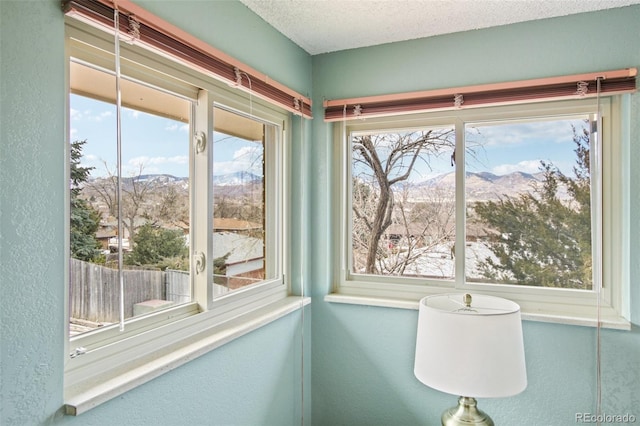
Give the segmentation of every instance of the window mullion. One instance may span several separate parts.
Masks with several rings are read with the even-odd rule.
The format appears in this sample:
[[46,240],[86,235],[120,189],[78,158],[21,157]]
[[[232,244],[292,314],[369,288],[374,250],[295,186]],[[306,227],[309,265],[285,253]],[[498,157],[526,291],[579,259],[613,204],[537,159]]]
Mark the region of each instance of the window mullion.
[[198,303],[201,310],[209,310],[213,299],[213,238],[211,230],[213,229],[213,192],[211,179],[213,167],[213,103],[210,93],[206,90],[200,90],[195,108],[195,122],[192,128],[193,135],[191,139],[192,147],[190,153],[192,169],[193,183],[190,188],[191,206],[191,245],[193,300]]
[[[282,257],[279,255],[278,248],[282,246],[282,192],[280,188],[283,182],[281,173],[280,154],[279,152],[280,146],[277,142],[277,134],[275,126],[264,126],[264,132],[263,143],[265,148],[263,159],[263,171],[266,183],[263,193],[263,200],[265,207],[265,214],[263,226],[266,231],[263,253],[265,260],[266,277],[282,275]],[[276,255],[267,256],[268,251]]]
[[[602,152],[601,148],[602,144],[602,116],[599,111],[600,105],[598,104],[598,112],[590,117],[591,128],[590,141],[590,161],[589,159],[591,180],[590,184],[591,208],[592,244],[592,257],[595,259],[602,259],[602,248],[601,244],[602,238],[602,212],[601,207],[602,181],[601,170]],[[593,290],[600,295],[603,286],[601,262],[593,262]]]
[[455,155],[455,168],[456,218],[455,265],[455,275],[454,280],[456,289],[465,285],[465,273],[466,211],[465,174],[465,123],[458,118],[455,122],[455,138],[456,142]]

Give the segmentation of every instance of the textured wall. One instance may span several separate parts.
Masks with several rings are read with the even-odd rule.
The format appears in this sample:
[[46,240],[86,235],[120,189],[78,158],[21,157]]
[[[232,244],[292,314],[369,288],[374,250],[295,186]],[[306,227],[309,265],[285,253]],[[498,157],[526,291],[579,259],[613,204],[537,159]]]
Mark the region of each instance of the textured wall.
[[61,385],[62,381],[64,321],[63,228],[64,160],[64,71],[63,28],[57,3],[51,1],[46,3],[0,2],[1,48],[1,142],[0,146],[1,200],[0,236],[2,295],[0,302],[2,319],[2,415],[7,424],[28,424],[37,419],[41,422],[62,406]]
[[[315,56],[313,71],[315,117],[322,115],[321,100],[506,81],[640,66],[640,5],[620,9],[520,24]],[[331,266],[333,234],[323,231],[332,227],[330,212],[337,207],[333,202],[331,176],[337,163],[331,144],[331,127],[316,118],[313,124],[314,143],[310,148],[310,157],[315,159],[310,173],[316,177],[310,184],[311,202],[312,258],[318,261],[312,265],[311,278],[314,284],[313,361],[313,425],[435,425],[444,409],[455,404],[455,398],[423,386],[412,376],[417,312],[383,308],[333,304],[321,300],[332,288]],[[481,405],[499,425],[575,425],[575,412],[594,412],[596,397],[596,332],[594,328],[527,322],[523,323],[529,382],[527,390],[516,397],[481,401]],[[640,419],[640,331],[636,324],[631,332],[604,330],[601,338],[603,363],[603,410],[607,413],[633,413]],[[640,243],[638,226],[640,222],[640,168],[632,166],[630,188],[620,188],[630,194],[631,271],[632,320],[640,324]],[[629,125],[631,165],[640,164],[640,94],[631,96],[629,112],[632,119]]]
[[[113,425],[276,425],[301,424],[301,315],[296,312],[245,336],[76,418],[62,416],[65,308],[64,250],[65,194],[67,184],[64,177],[65,134],[64,23],[59,0],[21,1],[1,0],[0,5],[1,121],[0,130],[0,269],[1,297],[0,424],[21,426],[42,424]],[[305,94],[310,88],[311,58],[237,2],[197,2],[161,1],[142,4],[163,18],[192,31],[206,41]],[[292,245],[301,246],[301,200],[299,196],[291,202],[296,227],[292,229]],[[308,362],[305,367],[306,423],[310,422],[310,371]],[[310,322],[306,322],[307,355],[310,347]],[[298,141],[293,143],[293,159],[301,153]],[[293,194],[300,194],[299,178],[294,180]],[[301,266],[292,279],[298,286]]]
[[[60,242],[64,237],[64,142],[63,22],[56,0],[34,2],[0,1],[0,280],[3,291],[0,307],[2,338],[0,424],[19,425],[73,423],[81,425],[266,424],[297,424],[300,417],[300,315],[295,313],[136,389],[77,418],[62,417],[64,298],[63,255]],[[322,122],[322,99],[527,78],[640,65],[640,7],[634,7],[320,56],[313,61],[315,119],[311,135],[294,120],[293,158],[297,160],[292,185],[293,280],[298,284],[302,274],[315,295],[312,329],[307,315],[304,348],[314,356],[305,360],[305,407],[313,390],[313,423],[319,425],[434,424],[443,408],[452,404],[452,398],[420,385],[411,375],[417,311],[327,304],[321,300],[331,289],[330,213],[333,208],[330,176],[333,170],[330,128]],[[527,322],[524,328],[530,385],[521,396],[481,402],[500,424],[573,425],[573,412],[593,410],[595,398],[595,330],[588,328]],[[146,1],[142,6],[305,94],[311,86],[311,62],[307,56],[236,2]],[[640,335],[637,325],[632,332],[604,331],[602,340],[604,361],[604,408],[608,413],[639,409]],[[628,130],[634,142],[640,138],[640,95],[634,95],[629,108],[633,119]],[[631,236],[640,235],[640,200],[631,197]],[[640,322],[640,282],[632,278],[633,321]],[[631,277],[640,275],[640,240],[633,239]],[[630,194],[639,193],[640,168],[632,168]],[[640,145],[633,144],[629,158],[640,165]],[[312,368],[313,389],[309,388],[309,364]],[[304,131],[304,150],[299,136]]]

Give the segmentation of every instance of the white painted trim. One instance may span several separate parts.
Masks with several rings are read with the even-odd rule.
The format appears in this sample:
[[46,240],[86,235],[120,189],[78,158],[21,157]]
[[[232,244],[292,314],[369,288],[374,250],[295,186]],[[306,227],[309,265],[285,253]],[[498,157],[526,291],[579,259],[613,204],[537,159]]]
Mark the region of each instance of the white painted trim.
[[[268,172],[267,218],[269,266],[273,272],[268,280],[218,296],[212,289],[213,242],[211,232],[201,233],[197,230],[212,230],[213,191],[211,185],[190,185],[191,256],[198,251],[206,254],[206,268],[199,274],[192,270],[193,302],[127,320],[124,332],[116,326],[109,326],[65,340],[64,394],[67,413],[77,415],[253,330],[271,322],[309,303],[309,299],[289,295],[290,289],[284,278],[288,273],[286,242],[289,238],[288,196],[284,189],[284,176],[290,176],[288,148],[291,137],[283,130],[290,127],[290,113],[196,72],[152,54],[139,46],[123,46],[123,58],[127,72],[146,83],[148,79],[158,87],[198,101],[192,105],[190,138],[193,142],[194,131],[206,134],[207,148],[197,156],[190,148],[190,177],[193,182],[209,182],[213,166],[212,147],[214,128],[214,106],[248,117],[268,126],[265,141],[265,161]],[[73,57],[110,69],[109,54],[113,44],[99,33],[78,23],[66,26],[66,63]],[[65,271],[68,284],[68,267]]]
[[[101,375],[100,379],[96,378],[89,385],[83,384],[65,389],[65,409],[67,414],[79,415],[125,392],[151,380],[233,340],[302,308],[310,303],[311,299],[291,296],[272,303],[224,322],[214,321],[199,322],[180,328],[181,341],[174,341],[169,350],[151,353],[135,366],[122,372],[112,372],[109,376]],[[166,339],[174,337],[171,333]]]
[[[530,103],[525,105],[480,108],[473,110],[434,112],[354,121],[334,125],[333,141],[336,154],[336,163],[341,164],[334,174],[341,190],[334,197],[336,204],[335,229],[339,234],[334,243],[334,264],[343,266],[334,275],[334,294],[327,296],[327,301],[403,308],[427,295],[455,291],[472,291],[506,298],[519,304],[530,319],[585,325],[596,324],[597,295],[595,291],[579,291],[568,289],[485,284],[464,282],[464,265],[456,264],[456,280],[355,274],[351,272],[350,251],[351,213],[348,201],[350,174],[350,148],[345,134],[436,126],[451,124],[474,123],[499,120],[537,118],[591,114],[595,107],[594,101],[574,100],[565,101]],[[628,224],[627,209],[629,195],[618,189],[625,185],[624,176],[629,176],[626,160],[619,151],[629,143],[627,134],[617,129],[624,121],[620,105],[629,95],[603,98],[601,102],[605,125],[602,130],[604,143],[610,147],[604,154],[605,167],[603,195],[605,229],[602,278],[604,286],[601,292],[601,320],[613,328],[628,328],[629,278],[627,272],[628,246],[623,225]],[[457,227],[464,230],[464,218],[457,214]],[[464,191],[464,180],[460,181],[462,174],[458,172],[458,191]],[[457,245],[464,242],[463,235],[457,233]],[[464,212],[464,202],[456,208],[458,212]],[[458,134],[458,152],[460,148],[461,134]]]
[[[323,301],[333,303],[359,305],[414,310],[418,310],[419,304],[419,299],[415,300],[397,299],[392,298],[348,295],[333,293],[325,296]],[[536,312],[528,312],[522,309],[522,319],[528,321],[532,321],[552,323],[596,327],[598,324],[596,319],[592,317],[576,316],[567,316],[548,313]],[[631,330],[631,323],[622,317],[611,316],[601,318],[601,326],[605,328],[624,330]]]

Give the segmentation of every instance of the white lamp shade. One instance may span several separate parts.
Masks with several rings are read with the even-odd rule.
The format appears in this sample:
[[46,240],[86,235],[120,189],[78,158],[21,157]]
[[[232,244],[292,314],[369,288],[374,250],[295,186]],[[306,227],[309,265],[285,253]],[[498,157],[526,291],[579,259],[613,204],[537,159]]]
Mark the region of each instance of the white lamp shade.
[[414,373],[421,382],[434,389],[454,395],[472,397],[504,397],[518,394],[526,388],[527,383],[520,309],[516,303],[502,298],[480,295],[472,295],[471,308],[466,308],[462,294],[446,294],[426,297],[420,300]]

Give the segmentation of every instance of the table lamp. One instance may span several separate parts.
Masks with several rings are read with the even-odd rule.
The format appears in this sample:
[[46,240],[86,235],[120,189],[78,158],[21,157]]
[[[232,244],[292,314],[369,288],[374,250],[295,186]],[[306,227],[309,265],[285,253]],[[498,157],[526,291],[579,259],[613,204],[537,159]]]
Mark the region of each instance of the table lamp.
[[520,393],[526,388],[527,383],[520,309],[516,303],[502,298],[482,295],[460,294],[443,294],[423,298],[420,302],[417,335],[414,374],[423,384],[440,391],[459,396],[458,405],[444,411],[441,420],[443,426],[462,425],[495,425],[490,417],[477,408],[475,398],[505,397]]

